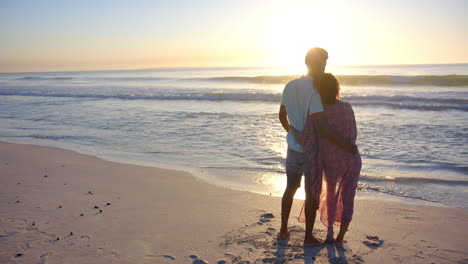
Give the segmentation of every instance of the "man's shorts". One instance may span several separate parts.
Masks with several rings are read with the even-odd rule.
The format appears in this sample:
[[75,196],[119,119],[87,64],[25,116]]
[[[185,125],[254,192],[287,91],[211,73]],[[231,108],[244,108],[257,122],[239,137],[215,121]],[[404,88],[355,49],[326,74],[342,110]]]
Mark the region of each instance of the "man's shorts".
[[311,179],[311,174],[308,165],[308,156],[306,152],[299,152],[292,150],[288,148],[287,156],[286,161],[287,186],[287,188],[294,188],[296,189],[300,187],[301,183],[302,175],[305,174],[305,186],[306,190],[310,185]]

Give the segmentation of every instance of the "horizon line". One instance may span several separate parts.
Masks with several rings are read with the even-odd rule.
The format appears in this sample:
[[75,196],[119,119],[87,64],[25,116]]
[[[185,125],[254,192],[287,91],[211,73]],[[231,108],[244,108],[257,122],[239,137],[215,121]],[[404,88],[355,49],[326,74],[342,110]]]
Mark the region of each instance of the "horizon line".
[[[39,71],[18,71],[0,72],[0,74],[27,73],[61,73],[84,72],[99,72],[122,71],[127,71],[150,70],[174,70],[207,69],[239,69],[246,68],[259,69],[257,68],[285,69],[292,68],[287,66],[263,66],[258,66],[196,66],[198,67],[192,66],[156,67],[144,68],[129,68],[113,69],[91,70],[77,70]],[[420,63],[398,64],[359,64],[327,65],[327,67],[369,67],[374,66],[378,67],[385,66],[406,66],[439,65],[457,65],[468,64],[468,62],[459,62],[457,63]]]

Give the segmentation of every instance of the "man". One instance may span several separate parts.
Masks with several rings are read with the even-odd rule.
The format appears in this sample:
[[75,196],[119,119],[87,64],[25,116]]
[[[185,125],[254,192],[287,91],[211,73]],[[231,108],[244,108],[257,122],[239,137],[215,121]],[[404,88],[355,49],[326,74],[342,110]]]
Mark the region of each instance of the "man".
[[[306,198],[305,205],[306,225],[304,246],[310,246],[322,243],[314,237],[312,233],[318,206],[318,202],[311,192],[311,174],[307,164],[308,157],[302,146],[300,137],[297,132],[302,132],[304,128],[306,121],[309,116],[314,120],[314,124],[318,131],[320,136],[324,136],[333,143],[350,152],[356,151],[356,146],[347,142],[342,138],[337,136],[329,129],[319,93],[314,87],[314,78],[317,78],[324,73],[328,57],[327,51],[321,48],[313,48],[308,51],[305,59],[305,63],[308,69],[307,75],[289,82],[284,89],[279,112],[279,118],[282,125],[288,133],[287,139],[288,147],[286,162],[287,186],[282,198],[281,213],[281,228],[277,238],[283,240],[289,238],[288,221],[294,196],[300,185],[302,174],[305,173],[305,184]],[[321,184],[321,181],[316,181],[312,184]]]

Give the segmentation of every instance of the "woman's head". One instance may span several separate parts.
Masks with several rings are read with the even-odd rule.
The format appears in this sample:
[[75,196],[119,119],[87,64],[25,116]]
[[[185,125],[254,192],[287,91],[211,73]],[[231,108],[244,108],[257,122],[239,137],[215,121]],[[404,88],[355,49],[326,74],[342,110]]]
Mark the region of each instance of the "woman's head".
[[322,103],[322,104],[327,105],[334,104],[339,97],[339,89],[340,91],[339,83],[335,76],[333,74],[329,73],[325,73],[319,77],[315,77],[314,82],[314,84],[316,88],[319,92],[321,97]]

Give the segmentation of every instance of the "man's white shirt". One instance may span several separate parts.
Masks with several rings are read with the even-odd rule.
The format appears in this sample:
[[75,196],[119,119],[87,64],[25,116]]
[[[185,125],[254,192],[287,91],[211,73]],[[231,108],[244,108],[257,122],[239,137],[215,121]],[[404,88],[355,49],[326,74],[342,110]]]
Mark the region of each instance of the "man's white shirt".
[[[290,124],[292,126],[300,132],[303,131],[308,115],[315,113],[324,111],[320,95],[314,86],[313,78],[309,76],[302,76],[302,77],[291,81],[287,83],[284,89],[281,101],[281,104],[285,106],[287,112],[287,116]],[[295,139],[292,132],[288,132],[287,138],[288,148],[298,152],[304,152],[303,147]]]

